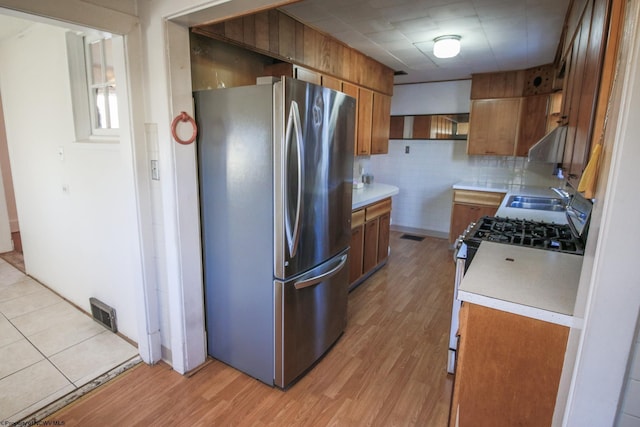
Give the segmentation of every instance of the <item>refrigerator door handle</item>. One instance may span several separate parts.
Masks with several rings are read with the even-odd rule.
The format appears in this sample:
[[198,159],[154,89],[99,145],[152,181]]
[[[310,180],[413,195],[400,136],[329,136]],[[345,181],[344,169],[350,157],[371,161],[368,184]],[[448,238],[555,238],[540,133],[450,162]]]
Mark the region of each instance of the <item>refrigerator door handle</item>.
[[337,274],[345,265],[347,261],[347,254],[343,254],[340,259],[337,266],[326,272],[316,276],[306,279],[301,280],[294,282],[294,286],[297,290],[316,285],[323,281],[328,279]]
[[[290,213],[288,210],[288,188],[285,192],[285,207],[287,210],[285,225],[288,243],[290,257],[294,257],[297,251],[300,234],[300,219],[302,208],[302,197],[304,178],[304,174],[302,158],[303,158],[302,151],[303,147],[299,108],[297,102],[291,100],[291,105],[287,124],[285,144],[287,156],[289,156],[292,133],[295,131],[297,159],[297,194],[295,220],[292,226]],[[289,172],[287,169],[285,177],[289,177]],[[284,163],[288,165],[288,161]]]

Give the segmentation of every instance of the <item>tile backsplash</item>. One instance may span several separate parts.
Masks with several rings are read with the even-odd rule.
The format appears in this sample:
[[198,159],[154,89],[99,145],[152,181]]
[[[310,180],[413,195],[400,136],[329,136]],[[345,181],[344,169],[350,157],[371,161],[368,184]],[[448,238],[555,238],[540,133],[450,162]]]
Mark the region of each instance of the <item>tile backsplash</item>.
[[472,181],[478,183],[499,183],[538,186],[562,185],[562,181],[553,175],[554,168],[552,164],[529,162],[526,158],[518,157],[486,156],[467,156],[466,151],[466,141],[402,140],[389,140],[389,154],[354,158],[354,178],[359,179],[362,170],[369,174],[373,174],[375,182],[397,185],[401,191],[393,199],[392,223],[396,226],[422,230],[426,233],[443,236],[448,233],[450,221],[452,197],[452,186],[459,181]]

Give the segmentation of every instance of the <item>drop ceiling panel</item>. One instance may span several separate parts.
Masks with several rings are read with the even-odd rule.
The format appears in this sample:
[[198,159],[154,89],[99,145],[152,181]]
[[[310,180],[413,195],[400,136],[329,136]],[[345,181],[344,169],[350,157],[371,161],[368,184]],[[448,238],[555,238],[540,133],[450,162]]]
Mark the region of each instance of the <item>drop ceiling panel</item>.
[[[395,77],[395,83],[421,82],[470,78],[471,73],[522,69],[553,62],[569,0],[304,0],[298,3],[283,7],[282,10],[305,23],[331,35],[358,50],[396,70],[406,71],[408,75]],[[443,60],[434,58],[431,52],[434,38],[446,34],[461,35],[461,55],[457,58]],[[418,50],[417,45],[425,52]]]

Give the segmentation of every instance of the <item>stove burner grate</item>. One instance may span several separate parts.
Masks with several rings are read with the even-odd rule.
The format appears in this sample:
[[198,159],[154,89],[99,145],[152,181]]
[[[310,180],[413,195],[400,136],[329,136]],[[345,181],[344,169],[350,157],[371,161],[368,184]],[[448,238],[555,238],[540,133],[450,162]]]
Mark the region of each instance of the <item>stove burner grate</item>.
[[479,242],[483,240],[555,251],[577,254],[583,254],[584,249],[580,240],[573,235],[569,225],[499,217],[482,217],[466,238],[466,242],[472,241]]

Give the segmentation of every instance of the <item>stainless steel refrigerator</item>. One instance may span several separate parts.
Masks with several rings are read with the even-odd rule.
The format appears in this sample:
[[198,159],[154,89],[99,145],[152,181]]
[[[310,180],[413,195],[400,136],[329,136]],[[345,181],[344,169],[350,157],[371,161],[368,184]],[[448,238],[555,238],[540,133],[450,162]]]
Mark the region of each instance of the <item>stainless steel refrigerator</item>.
[[198,153],[208,354],[268,384],[286,388],[304,374],[340,337],[346,325],[353,161],[355,121],[355,100],[339,92],[293,79],[284,78],[277,83],[197,92],[195,98],[198,129]]

